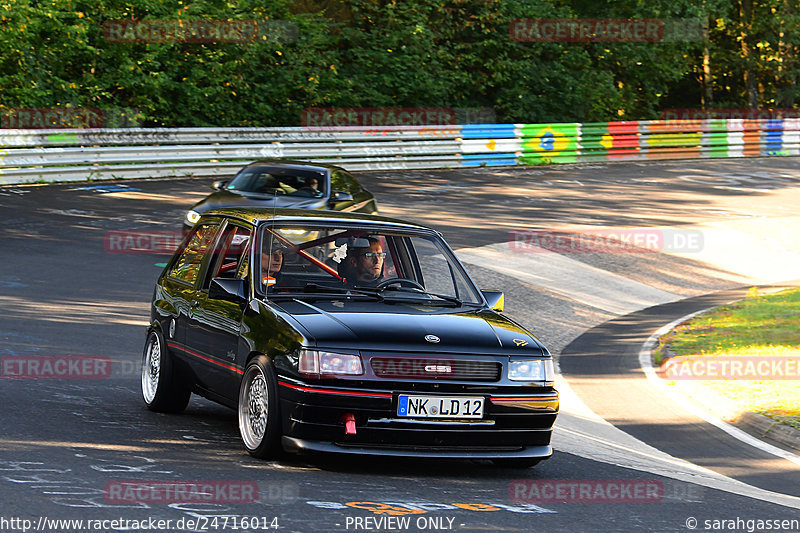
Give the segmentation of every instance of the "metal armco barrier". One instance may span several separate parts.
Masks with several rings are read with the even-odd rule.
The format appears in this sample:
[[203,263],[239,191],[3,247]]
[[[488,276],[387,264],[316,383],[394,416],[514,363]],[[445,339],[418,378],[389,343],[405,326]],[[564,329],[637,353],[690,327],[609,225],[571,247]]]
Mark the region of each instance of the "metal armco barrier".
[[281,158],[338,164],[350,170],[450,168],[496,165],[534,165],[602,161],[800,155],[800,118],[781,119],[721,119],[611,122],[604,123],[500,124],[465,125],[319,128],[294,127],[274,128],[97,129],[93,130],[0,130],[0,184],[123,178],[231,175],[245,163],[258,159]]

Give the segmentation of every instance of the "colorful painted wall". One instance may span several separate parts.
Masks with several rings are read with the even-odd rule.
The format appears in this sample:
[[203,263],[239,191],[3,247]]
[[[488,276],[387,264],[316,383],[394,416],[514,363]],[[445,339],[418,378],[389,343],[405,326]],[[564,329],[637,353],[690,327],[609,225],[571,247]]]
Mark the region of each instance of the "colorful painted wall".
[[[512,155],[512,149],[516,154],[516,164],[534,165],[583,162],[630,160],[649,160],[789,155],[800,155],[800,118],[763,120],[721,119],[659,121],[627,121],[600,123],[515,124],[513,128],[515,144],[509,140],[510,125],[464,126],[463,154],[470,153],[470,165],[482,158],[482,164],[492,164],[492,158],[487,156],[487,150],[503,149],[503,158],[506,162]],[[481,134],[480,139],[475,138],[478,130]],[[476,147],[484,148],[476,154]],[[465,128],[471,128],[469,137]]]

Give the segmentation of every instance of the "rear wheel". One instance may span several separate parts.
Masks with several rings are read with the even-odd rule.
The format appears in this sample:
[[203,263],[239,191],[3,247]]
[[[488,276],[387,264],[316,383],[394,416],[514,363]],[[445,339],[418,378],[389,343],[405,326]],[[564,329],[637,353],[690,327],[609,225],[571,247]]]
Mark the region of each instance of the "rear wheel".
[[266,356],[261,355],[254,358],[247,366],[240,387],[238,409],[239,430],[243,442],[249,454],[258,458],[267,458],[278,452],[280,433],[279,411],[277,392],[277,382],[274,370],[270,361]]
[[185,385],[178,383],[177,377],[174,371],[173,362],[160,333],[155,330],[150,330],[144,349],[142,363],[141,384],[143,399],[148,408],[154,411],[177,413],[185,409],[189,401],[191,392]]

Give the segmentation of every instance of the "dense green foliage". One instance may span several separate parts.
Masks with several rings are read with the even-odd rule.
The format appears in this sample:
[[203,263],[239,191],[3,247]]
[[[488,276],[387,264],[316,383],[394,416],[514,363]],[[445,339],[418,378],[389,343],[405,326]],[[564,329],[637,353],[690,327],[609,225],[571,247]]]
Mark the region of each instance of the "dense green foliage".
[[[313,107],[415,107],[492,108],[499,122],[595,121],[657,118],[665,107],[793,107],[797,92],[798,11],[789,0],[706,0],[701,3],[690,0],[347,0],[340,2],[313,0],[199,0],[191,3],[178,0],[0,0],[0,109],[65,107],[138,110],[143,126],[267,126],[300,124],[301,110]],[[701,19],[708,22],[708,38],[670,42],[521,42],[510,39],[509,23],[522,18],[602,18]],[[279,20],[297,29],[291,38],[266,35],[253,42],[120,42],[108,39],[102,30],[109,20]]]

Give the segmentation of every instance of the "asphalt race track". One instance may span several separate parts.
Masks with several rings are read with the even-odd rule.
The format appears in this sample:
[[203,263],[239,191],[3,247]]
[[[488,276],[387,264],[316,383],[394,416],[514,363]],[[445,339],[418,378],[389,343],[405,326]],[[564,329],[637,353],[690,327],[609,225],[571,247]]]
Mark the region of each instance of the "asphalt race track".
[[[745,290],[730,290],[654,307],[612,320],[590,330],[571,343],[561,352],[561,370],[581,397],[594,412],[621,430],[672,455],[762,489],[800,496],[800,467],[789,463],[730,437],[722,431],[680,410],[672,399],[653,390],[652,386],[637,375],[639,369],[638,348],[658,326],[699,310],[744,298]],[[609,399],[608,380],[614,380],[614,397]]]
[[[678,406],[646,380],[636,359],[643,344],[656,329],[685,314],[739,298],[753,284],[789,284],[800,276],[800,159],[770,159],[632,163],[462,170],[365,172],[357,176],[378,198],[381,213],[427,224],[441,230],[480,286],[506,292],[506,312],[536,333],[558,358],[561,374],[562,410],[554,437],[555,456],[531,470],[502,469],[483,462],[282,457],[274,461],[253,460],[240,447],[235,412],[195,397],[181,416],[147,412],[139,395],[139,368],[154,281],[168,255],[130,249],[118,236],[140,232],[178,232],[186,208],[209,192],[210,180],[181,179],[0,188],[0,357],[3,362],[33,356],[99,357],[110,365],[80,379],[21,379],[0,377],[0,531],[144,531],[159,519],[167,531],[526,531],[740,531],[773,530],[800,530],[779,520],[800,520],[800,465],[746,445]],[[659,236],[658,247],[642,252],[575,249],[541,250],[541,231],[572,235],[588,228]],[[226,485],[206,502],[207,490],[172,500],[151,492],[138,494],[135,503],[113,495],[131,481]],[[562,497],[548,499],[543,489],[558,487]],[[83,524],[56,523],[73,518]],[[590,493],[569,491],[590,486]]]

